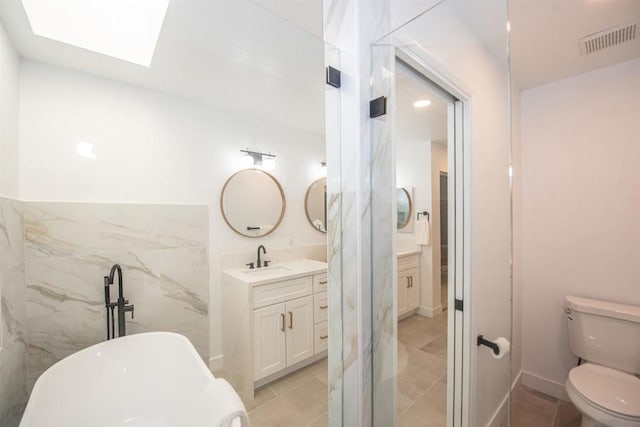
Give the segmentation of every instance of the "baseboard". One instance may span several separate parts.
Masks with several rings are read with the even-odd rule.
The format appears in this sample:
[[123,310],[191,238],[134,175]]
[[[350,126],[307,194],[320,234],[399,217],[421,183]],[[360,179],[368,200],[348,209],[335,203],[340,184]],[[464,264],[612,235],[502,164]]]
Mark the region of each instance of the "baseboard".
[[217,355],[219,356],[210,357],[209,360],[209,369],[213,372],[218,372],[222,371],[223,367],[223,360],[224,356],[222,355]]
[[426,317],[433,318],[438,316],[442,314],[443,310],[442,306],[440,304],[439,306],[433,307],[434,308],[424,306],[420,306],[418,309],[417,313],[421,315]]
[[540,392],[564,401],[570,401],[565,389],[565,385],[536,375],[522,370],[522,383],[523,385]]
[[511,387],[511,391],[513,391],[517,385],[522,384],[523,371],[521,369],[513,380]]
[[510,400],[509,400],[511,393],[517,385],[521,383],[522,377],[523,372],[521,370],[512,381],[511,388],[507,394],[503,398],[500,404],[494,413],[487,425],[489,427],[497,427],[507,425],[506,421],[509,414],[508,407]]

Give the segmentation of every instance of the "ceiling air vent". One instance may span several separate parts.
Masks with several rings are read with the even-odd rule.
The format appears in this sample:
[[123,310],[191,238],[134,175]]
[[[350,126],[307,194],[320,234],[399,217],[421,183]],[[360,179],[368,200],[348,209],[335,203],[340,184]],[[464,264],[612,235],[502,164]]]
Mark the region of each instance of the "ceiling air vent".
[[598,32],[580,39],[580,47],[582,55],[588,55],[608,48],[632,40],[636,38],[637,28],[637,23],[615,27]]

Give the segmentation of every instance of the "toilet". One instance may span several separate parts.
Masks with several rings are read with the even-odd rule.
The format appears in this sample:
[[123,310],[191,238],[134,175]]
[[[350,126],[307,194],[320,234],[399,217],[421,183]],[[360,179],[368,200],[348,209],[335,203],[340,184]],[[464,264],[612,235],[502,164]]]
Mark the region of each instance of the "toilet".
[[572,402],[582,413],[582,427],[608,426],[613,427],[640,427],[640,348],[640,307],[570,296],[565,298],[565,310],[568,326],[570,348],[573,354],[581,358],[582,363],[571,370],[565,385],[567,393]]

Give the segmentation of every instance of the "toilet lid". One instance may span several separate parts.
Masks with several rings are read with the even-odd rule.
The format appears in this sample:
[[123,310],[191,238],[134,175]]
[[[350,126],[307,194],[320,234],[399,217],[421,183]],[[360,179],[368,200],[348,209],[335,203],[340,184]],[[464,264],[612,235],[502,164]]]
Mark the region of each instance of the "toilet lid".
[[640,417],[640,378],[611,368],[586,363],[571,370],[569,374],[569,380],[578,392],[579,392],[592,402],[604,408],[619,414],[634,417]]

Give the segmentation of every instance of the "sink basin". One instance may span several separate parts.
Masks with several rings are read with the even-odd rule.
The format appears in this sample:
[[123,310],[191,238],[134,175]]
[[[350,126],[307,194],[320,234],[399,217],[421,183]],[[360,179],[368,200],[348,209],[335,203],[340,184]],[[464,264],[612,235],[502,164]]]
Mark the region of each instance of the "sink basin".
[[284,274],[292,271],[292,269],[281,266],[272,266],[268,267],[249,269],[244,271],[244,273],[254,276],[275,275],[280,274]]

